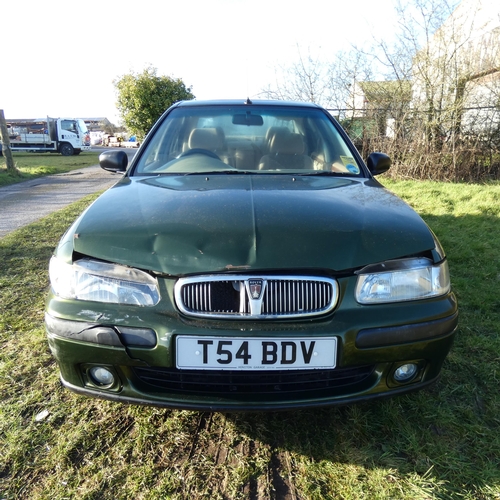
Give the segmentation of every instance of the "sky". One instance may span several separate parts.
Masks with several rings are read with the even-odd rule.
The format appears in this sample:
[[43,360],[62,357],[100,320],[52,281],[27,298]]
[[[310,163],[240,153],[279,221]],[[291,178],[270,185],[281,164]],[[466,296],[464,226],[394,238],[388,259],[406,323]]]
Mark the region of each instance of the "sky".
[[149,65],[157,68],[158,74],[181,78],[198,99],[258,97],[259,93],[276,80],[276,68],[289,65],[298,59],[298,51],[328,60],[329,54],[369,41],[375,32],[379,38],[384,32],[390,35],[395,17],[393,0],[205,0],[169,0],[113,1],[23,0],[23,2],[2,2],[0,32],[3,56],[0,65],[0,106],[7,119],[45,117],[105,117],[115,124],[119,124],[114,80],[127,73],[140,72]]

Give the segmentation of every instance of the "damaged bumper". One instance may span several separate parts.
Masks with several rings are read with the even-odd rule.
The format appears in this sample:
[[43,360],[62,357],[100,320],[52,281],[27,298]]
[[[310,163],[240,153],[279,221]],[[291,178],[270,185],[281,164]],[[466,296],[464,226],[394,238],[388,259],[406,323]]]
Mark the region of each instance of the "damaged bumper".
[[99,324],[85,322],[57,319],[46,312],[45,319],[46,329],[49,336],[55,336],[69,339],[97,344],[118,347],[139,347],[154,348],[157,342],[156,333],[151,329],[120,326],[103,326]]
[[[399,333],[394,327],[358,330],[342,337],[349,346],[340,359],[338,368],[328,373],[318,370],[287,373],[226,373],[231,379],[230,384],[210,371],[176,370],[171,338],[168,342],[166,334],[152,329],[61,319],[46,313],[46,326],[50,348],[59,363],[63,385],[76,393],[125,403],[151,405],[163,407],[217,411],[280,410],[360,402],[421,389],[437,379],[446,352],[450,349],[457,325],[456,307],[451,309],[452,314],[433,321],[399,327]],[[418,367],[416,375],[409,382],[399,383],[394,377],[395,370],[409,361]],[[93,372],[96,368],[107,370],[113,381],[108,384],[96,382]],[[248,392],[248,386],[266,388],[270,378],[274,376],[269,391]],[[401,357],[401,335],[406,339],[405,356]],[[356,363],[352,365],[352,349],[356,351]]]

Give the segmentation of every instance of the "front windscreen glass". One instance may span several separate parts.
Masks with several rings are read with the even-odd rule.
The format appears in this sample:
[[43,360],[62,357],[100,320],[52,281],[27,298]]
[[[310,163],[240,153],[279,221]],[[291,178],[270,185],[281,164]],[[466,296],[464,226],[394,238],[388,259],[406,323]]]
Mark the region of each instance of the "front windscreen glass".
[[80,119],[76,122],[78,123],[78,127],[81,133],[84,134],[88,134],[88,131],[87,126],[84,121],[85,120]]
[[362,170],[350,149],[324,111],[320,109],[295,107],[247,105],[243,106],[186,106],[172,110],[146,146],[134,170],[134,175],[176,174],[218,172],[284,173],[329,173],[352,176],[362,176]]

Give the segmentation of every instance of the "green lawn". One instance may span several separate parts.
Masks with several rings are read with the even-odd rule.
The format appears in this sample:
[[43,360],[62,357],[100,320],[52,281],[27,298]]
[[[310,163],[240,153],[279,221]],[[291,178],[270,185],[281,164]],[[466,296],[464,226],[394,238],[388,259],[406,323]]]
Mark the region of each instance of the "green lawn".
[[277,413],[229,414],[178,411],[123,405],[75,395],[60,387],[57,368],[48,350],[43,325],[44,301],[48,285],[47,266],[51,251],[70,222],[90,202],[89,198],[0,240],[0,395],[0,499],[159,499],[390,499],[500,499],[500,182],[478,185],[382,180],[392,190],[398,193],[419,211],[439,237],[448,254],[453,285],[459,301],[460,325],[454,346],[445,363],[440,381],[428,390],[395,398],[345,407]]
[[97,164],[99,154],[91,151],[84,151],[80,155],[70,156],[63,156],[59,154],[43,153],[33,153],[13,152],[13,159],[15,164],[21,175],[17,175],[7,172],[5,157],[0,157],[0,186],[8,185],[27,180],[52,174],[62,173],[77,169],[86,167]]

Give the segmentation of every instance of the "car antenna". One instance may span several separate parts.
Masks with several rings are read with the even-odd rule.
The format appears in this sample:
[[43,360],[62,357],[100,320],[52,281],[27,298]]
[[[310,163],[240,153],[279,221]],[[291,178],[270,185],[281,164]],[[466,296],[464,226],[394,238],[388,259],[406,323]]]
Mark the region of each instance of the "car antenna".
[[249,97],[247,97],[247,101],[246,99],[245,104],[249,105],[253,104]]

